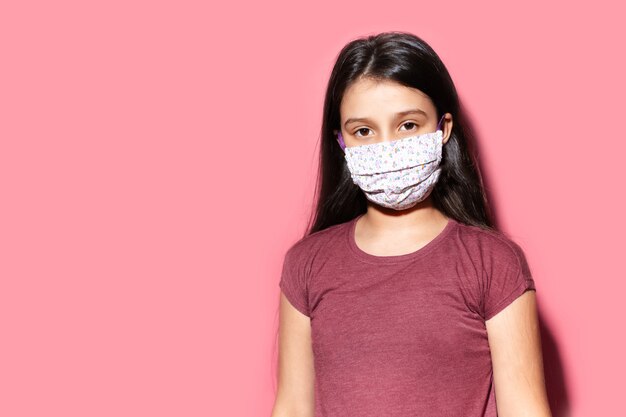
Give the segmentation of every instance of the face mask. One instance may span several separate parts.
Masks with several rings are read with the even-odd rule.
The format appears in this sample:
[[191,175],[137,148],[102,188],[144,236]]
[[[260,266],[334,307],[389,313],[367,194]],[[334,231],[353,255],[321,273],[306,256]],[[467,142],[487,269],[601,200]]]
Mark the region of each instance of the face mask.
[[393,141],[346,147],[340,131],[337,139],[342,149],[353,181],[357,185],[363,190],[368,200],[385,207],[397,210],[402,210],[410,208],[427,198],[432,191],[440,176],[443,141],[443,134],[441,127],[444,117],[438,123],[436,132],[422,134]]

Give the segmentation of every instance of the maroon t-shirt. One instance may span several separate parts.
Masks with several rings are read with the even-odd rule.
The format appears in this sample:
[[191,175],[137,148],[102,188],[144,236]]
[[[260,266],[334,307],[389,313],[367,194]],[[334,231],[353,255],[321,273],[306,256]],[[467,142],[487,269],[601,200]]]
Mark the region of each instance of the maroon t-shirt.
[[502,233],[463,224],[450,218],[444,230],[426,245],[412,253],[393,256],[376,256],[363,251],[356,245],[354,238],[355,224],[360,216],[348,222],[333,226],[300,239],[285,254],[280,287],[292,305],[310,318],[315,371],[315,417],[457,416],[462,417],[497,416],[491,359],[485,322],[526,291],[536,289],[522,248]]

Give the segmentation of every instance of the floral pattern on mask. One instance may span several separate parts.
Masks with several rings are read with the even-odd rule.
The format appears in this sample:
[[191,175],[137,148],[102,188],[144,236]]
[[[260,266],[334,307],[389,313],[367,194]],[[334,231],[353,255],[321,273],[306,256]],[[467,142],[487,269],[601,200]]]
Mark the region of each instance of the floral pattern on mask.
[[346,162],[354,183],[362,189],[369,200],[385,207],[401,210],[411,207],[428,197],[438,180],[441,172],[440,166],[442,157],[442,130],[434,132],[405,138],[394,141],[348,147],[344,149]]

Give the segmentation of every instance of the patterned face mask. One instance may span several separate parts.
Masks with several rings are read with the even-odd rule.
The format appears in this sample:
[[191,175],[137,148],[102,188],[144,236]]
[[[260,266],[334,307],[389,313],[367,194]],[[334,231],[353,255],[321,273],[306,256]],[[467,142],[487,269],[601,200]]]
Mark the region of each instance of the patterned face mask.
[[354,183],[360,187],[370,201],[385,207],[397,210],[404,210],[412,207],[429,196],[438,180],[441,172],[440,166],[442,157],[443,135],[441,128],[444,118],[443,115],[437,126],[437,131],[409,137],[393,141],[346,147],[340,131],[337,139],[344,153],[348,168]]

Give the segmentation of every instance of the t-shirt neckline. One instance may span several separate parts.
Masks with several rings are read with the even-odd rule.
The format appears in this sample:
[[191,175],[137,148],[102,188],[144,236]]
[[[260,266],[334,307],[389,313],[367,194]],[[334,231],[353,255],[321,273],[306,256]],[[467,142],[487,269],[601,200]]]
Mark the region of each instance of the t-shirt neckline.
[[346,228],[347,233],[345,234],[350,252],[359,259],[365,262],[375,264],[391,264],[414,260],[427,255],[435,249],[456,226],[459,223],[454,219],[448,216],[448,222],[442,231],[425,245],[415,251],[405,254],[400,255],[382,256],[370,254],[364,251],[357,246],[355,239],[355,235],[356,223],[365,213],[359,215],[349,222]]

